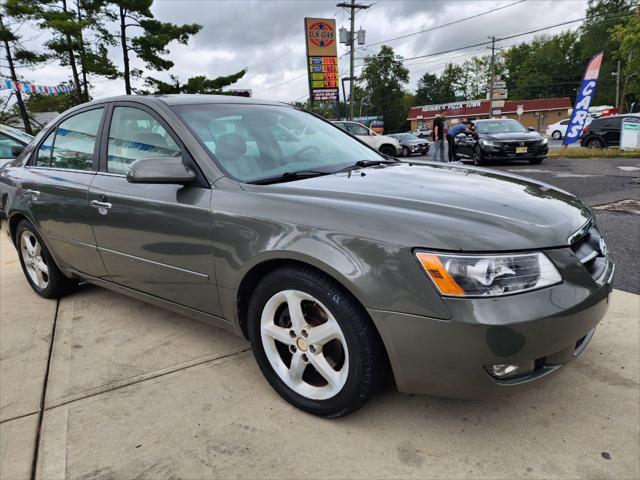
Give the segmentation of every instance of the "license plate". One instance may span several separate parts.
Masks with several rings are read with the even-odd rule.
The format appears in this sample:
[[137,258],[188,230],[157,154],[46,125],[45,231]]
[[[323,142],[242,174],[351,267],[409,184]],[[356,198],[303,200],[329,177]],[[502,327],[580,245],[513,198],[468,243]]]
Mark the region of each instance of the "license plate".
[[521,147],[516,147],[516,154],[527,153],[527,147],[525,146]]

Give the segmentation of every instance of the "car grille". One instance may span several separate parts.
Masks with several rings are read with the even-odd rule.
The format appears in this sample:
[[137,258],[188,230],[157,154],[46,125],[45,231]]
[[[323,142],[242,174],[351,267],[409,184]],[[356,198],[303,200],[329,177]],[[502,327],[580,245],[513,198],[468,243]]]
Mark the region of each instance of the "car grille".
[[584,266],[594,280],[598,281],[602,278],[606,271],[608,262],[607,257],[608,254],[606,244],[598,229],[594,226],[590,226],[592,227],[583,235],[575,239],[570,246],[572,250],[579,260]]
[[527,153],[537,153],[542,150],[543,145],[541,145],[539,140],[530,140],[528,141],[521,141],[505,142],[501,142],[500,145],[503,149],[505,153],[510,154],[516,154],[516,147],[527,146]]

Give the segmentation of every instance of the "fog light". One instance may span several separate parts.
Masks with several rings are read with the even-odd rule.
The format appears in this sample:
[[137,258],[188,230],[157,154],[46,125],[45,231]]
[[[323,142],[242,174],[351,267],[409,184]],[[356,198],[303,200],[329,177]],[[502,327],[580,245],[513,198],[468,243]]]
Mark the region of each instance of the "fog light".
[[490,374],[495,377],[500,379],[511,378],[519,375],[523,373],[520,364],[497,364],[485,367]]

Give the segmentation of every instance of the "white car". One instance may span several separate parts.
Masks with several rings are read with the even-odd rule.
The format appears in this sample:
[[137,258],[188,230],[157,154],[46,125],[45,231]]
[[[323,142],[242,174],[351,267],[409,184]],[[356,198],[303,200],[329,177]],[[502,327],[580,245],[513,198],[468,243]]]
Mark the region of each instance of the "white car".
[[356,122],[344,121],[335,121],[334,124],[356,137],[373,148],[386,155],[393,156],[400,156],[402,153],[402,148],[398,140],[389,136],[378,134],[364,125]]
[[546,136],[554,139],[555,140],[559,140],[563,138],[566,134],[567,129],[570,119],[566,119],[548,126],[546,130]]

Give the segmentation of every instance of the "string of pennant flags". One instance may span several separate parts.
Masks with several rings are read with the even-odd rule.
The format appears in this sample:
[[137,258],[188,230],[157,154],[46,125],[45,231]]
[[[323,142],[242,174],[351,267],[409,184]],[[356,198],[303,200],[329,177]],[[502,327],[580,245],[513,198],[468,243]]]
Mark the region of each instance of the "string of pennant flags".
[[36,85],[26,82],[18,82],[8,79],[0,79],[0,90],[7,90],[20,91],[21,93],[32,94],[42,94],[46,95],[68,93],[75,91],[75,85],[46,86]]

